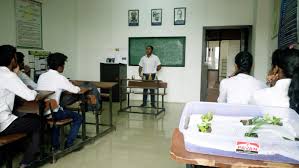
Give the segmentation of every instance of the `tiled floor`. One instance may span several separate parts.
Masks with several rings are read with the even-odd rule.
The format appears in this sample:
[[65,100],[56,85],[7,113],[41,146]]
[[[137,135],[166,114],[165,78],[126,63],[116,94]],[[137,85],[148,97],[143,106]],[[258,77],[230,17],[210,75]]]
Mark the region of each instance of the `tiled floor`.
[[[78,168],[76,167],[85,168],[115,168],[119,167],[126,168],[182,168],[186,165],[179,164],[170,159],[169,151],[172,134],[174,128],[178,127],[180,115],[184,106],[183,104],[167,103],[166,106],[167,111],[164,116],[162,113],[158,118],[150,115],[132,114],[121,113],[120,115],[115,114],[119,107],[116,102],[113,107],[114,109],[114,120],[117,130],[99,139],[94,143],[86,146],[80,151],[72,153],[60,159],[54,164],[48,164],[43,167],[48,168]],[[88,130],[89,134],[95,130],[89,125]]]

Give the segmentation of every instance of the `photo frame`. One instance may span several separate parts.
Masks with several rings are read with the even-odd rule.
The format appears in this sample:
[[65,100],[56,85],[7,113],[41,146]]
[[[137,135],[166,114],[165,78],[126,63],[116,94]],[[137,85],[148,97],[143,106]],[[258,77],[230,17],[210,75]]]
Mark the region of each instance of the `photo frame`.
[[139,10],[135,9],[133,10],[129,10],[128,13],[128,26],[139,26]]
[[161,26],[162,24],[162,9],[152,9],[151,12],[151,25],[154,26]]
[[185,25],[186,23],[186,9],[185,7],[181,7],[179,8],[174,8],[174,25]]

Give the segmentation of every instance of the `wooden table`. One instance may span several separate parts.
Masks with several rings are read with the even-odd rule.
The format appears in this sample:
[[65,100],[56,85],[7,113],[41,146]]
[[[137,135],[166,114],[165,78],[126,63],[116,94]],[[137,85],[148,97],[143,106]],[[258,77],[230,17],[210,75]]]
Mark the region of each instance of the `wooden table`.
[[[55,93],[54,91],[37,91],[38,93],[35,100],[33,101],[25,101],[20,105],[22,106],[17,107],[16,111],[20,113],[28,113],[37,114],[41,116],[41,129],[40,138],[41,144],[43,144],[44,140],[44,134],[43,134],[45,127],[45,118],[42,116],[44,116],[45,108],[45,101],[43,101],[51,95]],[[45,145],[41,145],[40,153],[42,158],[44,157],[44,146]]]
[[84,82],[89,82],[93,84],[94,86],[98,88],[105,89],[109,90],[109,126],[111,127],[115,127],[113,126],[112,115],[112,88],[116,85],[118,84],[115,82],[105,82],[89,81],[75,80],[71,80],[71,81],[74,85],[79,86]]
[[[125,88],[126,89],[127,99],[127,106],[123,108],[123,104],[121,100],[120,103],[120,108],[119,112],[135,113],[144,114],[154,115],[157,116],[163,112],[165,112],[164,99],[165,94],[166,96],[167,83],[160,80],[138,80],[126,79],[122,79],[121,81],[120,79],[120,84],[121,88]],[[142,112],[136,111],[132,111],[133,106],[134,107],[143,108],[153,108],[151,107],[146,107],[136,106],[130,105],[130,96],[131,94],[144,95],[144,93],[142,92],[134,92],[133,89],[152,89],[156,91],[154,94],[148,93],[145,95],[152,95],[157,96],[156,102],[155,113]],[[160,95],[162,99],[161,104],[162,102],[162,107],[160,107],[160,103],[159,99]],[[121,85],[125,82],[129,83],[127,87],[127,85]],[[120,97],[122,97],[122,92],[120,92]],[[162,91],[164,92],[160,92],[160,89],[164,90]]]
[[266,161],[251,160],[227,157],[212,155],[203,154],[197,153],[193,153],[186,151],[184,141],[183,134],[178,130],[180,129],[176,128],[173,133],[170,154],[172,159],[180,163],[187,164],[187,167],[193,167],[190,165],[212,166],[210,167],[241,168],[239,167],[246,168],[253,168],[257,167],[262,168],[298,168],[299,166],[299,165],[293,164],[282,163]]
[[[40,105],[42,105],[44,107],[44,100],[50,96],[51,95],[55,93],[56,92],[50,91],[37,91],[38,93],[35,100],[33,101],[24,101],[21,106],[17,107],[16,111],[20,112],[21,113],[27,113],[38,114],[42,116],[43,116],[44,110],[44,108],[42,109],[41,110]],[[41,102],[42,104],[40,104]]]

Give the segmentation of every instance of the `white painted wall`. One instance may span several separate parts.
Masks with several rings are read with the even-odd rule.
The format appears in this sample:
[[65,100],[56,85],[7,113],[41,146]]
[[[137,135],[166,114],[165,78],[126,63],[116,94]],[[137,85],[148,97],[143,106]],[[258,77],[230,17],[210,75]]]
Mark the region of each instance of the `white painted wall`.
[[[274,42],[270,40],[271,10],[271,6],[273,2],[269,0],[170,0],[142,0],[128,0],[124,1],[114,0],[44,0],[43,9],[43,21],[44,47],[46,50],[63,52],[70,57],[66,70],[66,75],[71,78],[76,79],[99,80],[100,76],[99,67],[99,61],[107,57],[111,53],[113,48],[120,48],[124,51],[127,51],[128,45],[128,37],[147,36],[186,36],[186,67],[182,68],[164,67],[159,74],[159,77],[169,83],[168,95],[166,100],[172,102],[185,102],[193,100],[199,100],[200,96],[202,45],[202,34],[203,26],[246,25],[253,25],[254,29],[253,46],[254,55],[256,55],[255,75],[260,79],[264,79],[268,66],[270,52],[268,49],[273,47]],[[0,17],[1,21],[0,44],[8,43],[15,44],[15,34],[14,17],[13,0],[0,0]],[[185,26],[173,26],[173,7],[187,7],[187,18]],[[151,27],[150,22],[150,13],[153,8],[163,8],[163,22],[162,26]],[[128,27],[127,18],[127,13],[129,9],[140,9],[140,27]],[[137,75],[137,67],[128,67],[128,76]]]
[[266,75],[270,67],[270,60],[272,53],[275,48],[277,48],[277,38],[273,40],[272,39],[271,34],[272,36],[273,15],[274,1],[272,0],[258,0],[256,3],[257,6],[254,13],[256,15],[255,20],[254,32],[253,47],[253,55],[255,56],[254,65],[255,63],[254,70],[254,76],[259,79],[265,81],[266,81]]
[[[76,18],[76,0],[63,0],[65,1],[57,0],[48,0],[43,3],[43,42],[44,49],[53,52],[61,52],[65,54],[69,57],[64,74],[68,77],[75,78],[77,74],[77,54],[76,50],[77,48],[76,43],[77,39]],[[16,39],[14,9],[14,0],[0,0],[0,18],[1,22],[0,41],[0,45],[7,44],[16,45]],[[28,50],[24,49],[17,49],[27,55]],[[29,61],[25,58],[25,62]]]
[[[158,77],[169,83],[168,95],[165,101],[176,102],[185,102],[200,99],[201,68],[202,48],[202,32],[203,26],[242,25],[252,25],[254,20],[253,17],[253,12],[254,4],[252,0],[227,0],[223,1],[215,0],[162,0],[164,1],[156,0],[147,1],[133,0],[122,1],[114,0],[112,2],[112,47],[127,48],[128,46],[128,37],[149,36],[186,36],[186,66],[183,68],[163,67]],[[187,7],[187,15],[186,26],[173,26],[173,7]],[[152,27],[150,24],[150,13],[153,8],[163,8],[163,22],[161,27]],[[140,27],[127,27],[127,13],[129,9],[140,9]],[[137,67],[129,67],[128,72],[128,76],[137,75]]]
[[[77,24],[78,28],[78,54],[79,58],[77,66],[78,68],[78,79],[87,80],[100,80],[100,61],[112,52],[111,37],[112,32],[111,23],[113,18],[111,17],[112,13],[111,2],[110,0],[78,0],[78,20]],[[121,21],[120,19],[114,18],[115,19]],[[116,31],[112,33],[117,33]]]

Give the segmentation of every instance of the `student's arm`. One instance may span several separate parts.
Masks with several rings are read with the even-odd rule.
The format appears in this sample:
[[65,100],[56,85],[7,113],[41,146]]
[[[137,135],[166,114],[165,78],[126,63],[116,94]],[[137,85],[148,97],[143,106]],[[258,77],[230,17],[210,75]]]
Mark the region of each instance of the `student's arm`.
[[217,100],[218,103],[226,103],[227,101],[227,91],[225,87],[225,80],[222,80],[220,84],[219,92],[219,96]]
[[61,77],[60,75],[61,79],[59,83],[61,89],[62,89],[69,92],[74,93],[79,93],[81,89],[80,88],[80,87],[73,85],[68,79],[61,75]]
[[32,101],[35,100],[37,93],[37,92],[28,88],[19,78],[16,74],[12,74],[5,84],[7,89],[15,94],[20,97],[28,101]]
[[36,89],[37,88],[37,84],[28,76],[24,73],[22,72],[20,72],[17,74],[20,79],[28,86],[29,86],[33,89]]

